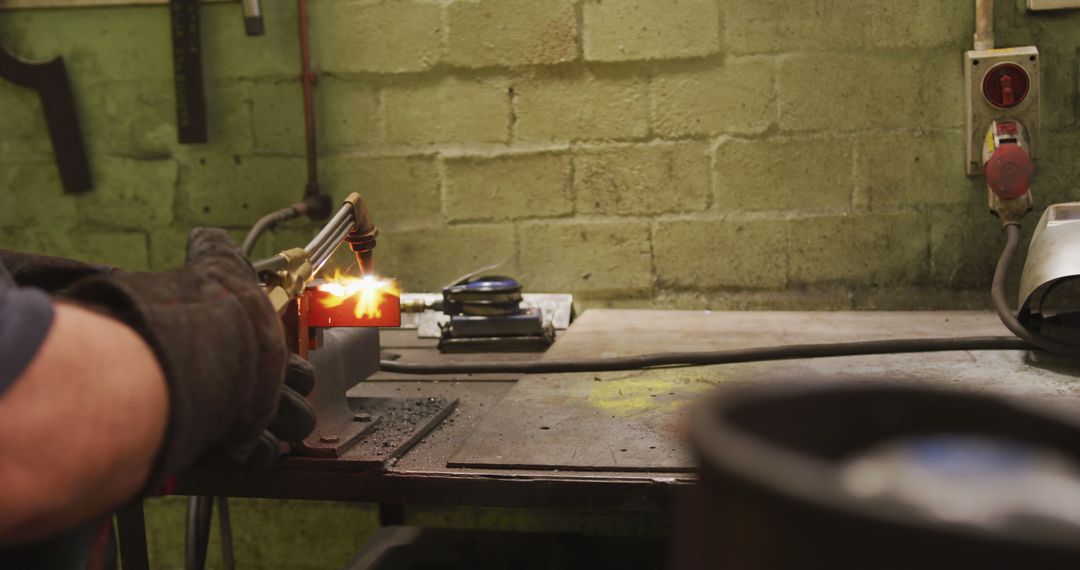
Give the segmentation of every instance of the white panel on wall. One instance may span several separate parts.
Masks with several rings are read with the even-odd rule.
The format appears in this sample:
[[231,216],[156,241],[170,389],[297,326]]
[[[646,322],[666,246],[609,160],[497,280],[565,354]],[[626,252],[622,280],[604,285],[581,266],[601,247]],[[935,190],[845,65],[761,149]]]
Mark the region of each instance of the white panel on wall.
[[1074,8],[1080,8],[1080,0],[1027,0],[1028,9],[1033,10],[1052,10]]
[[[100,6],[150,5],[162,5],[167,4],[169,0],[0,0],[0,10],[9,9],[54,8]],[[201,0],[205,2],[223,2],[232,0]]]

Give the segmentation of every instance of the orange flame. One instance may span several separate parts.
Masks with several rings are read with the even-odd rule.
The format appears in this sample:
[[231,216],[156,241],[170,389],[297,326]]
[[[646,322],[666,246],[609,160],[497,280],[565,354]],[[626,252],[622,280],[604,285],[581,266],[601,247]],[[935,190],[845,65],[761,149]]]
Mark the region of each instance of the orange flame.
[[369,318],[377,319],[382,317],[382,303],[385,296],[400,297],[400,290],[395,280],[380,280],[371,275],[360,277],[345,275],[336,270],[334,276],[315,288],[327,294],[320,301],[325,308],[332,308],[342,305],[351,298],[355,298],[355,304],[354,315],[359,319]]

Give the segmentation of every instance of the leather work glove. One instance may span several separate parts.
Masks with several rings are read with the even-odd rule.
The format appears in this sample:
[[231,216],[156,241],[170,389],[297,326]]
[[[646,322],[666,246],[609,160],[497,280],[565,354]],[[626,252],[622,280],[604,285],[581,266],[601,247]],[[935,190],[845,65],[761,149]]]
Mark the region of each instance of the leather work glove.
[[223,230],[199,227],[189,234],[186,263],[180,270],[156,273],[124,273],[86,278],[72,285],[68,297],[101,310],[127,324],[143,336],[157,357],[168,381],[170,412],[165,439],[147,488],[153,489],[166,478],[199,458],[216,463],[223,458],[255,468],[267,468],[277,460],[281,441],[297,442],[313,432],[316,415],[304,397],[314,387],[314,371],[308,362],[289,351],[280,322],[248,261]]
[[108,274],[115,269],[105,265],[94,265],[74,260],[49,256],[24,253],[0,249],[0,265],[4,265],[18,286],[38,288],[53,293],[61,291],[76,281],[85,277]]

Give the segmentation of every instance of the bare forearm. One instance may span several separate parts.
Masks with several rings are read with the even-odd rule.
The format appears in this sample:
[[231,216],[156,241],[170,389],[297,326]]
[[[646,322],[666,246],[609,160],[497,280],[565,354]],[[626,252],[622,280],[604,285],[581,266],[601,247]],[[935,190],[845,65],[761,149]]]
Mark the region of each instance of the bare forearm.
[[168,398],[164,376],[154,356],[141,337],[121,323],[79,307],[61,304],[56,306],[55,321],[39,352],[19,380],[0,399],[0,543],[11,543],[45,536],[99,516],[137,493],[144,484],[164,436],[168,413]]

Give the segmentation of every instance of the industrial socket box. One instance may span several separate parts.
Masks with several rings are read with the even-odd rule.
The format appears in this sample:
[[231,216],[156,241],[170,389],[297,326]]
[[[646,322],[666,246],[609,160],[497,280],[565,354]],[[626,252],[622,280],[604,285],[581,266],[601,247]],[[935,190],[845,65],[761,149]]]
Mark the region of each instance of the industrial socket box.
[[982,151],[992,120],[1016,120],[1021,122],[1028,137],[1028,150],[1033,161],[1037,160],[1038,152],[1040,101],[1039,52],[1033,45],[1023,47],[966,51],[964,59],[964,72],[966,116],[966,171],[969,176],[981,175],[983,162]]

